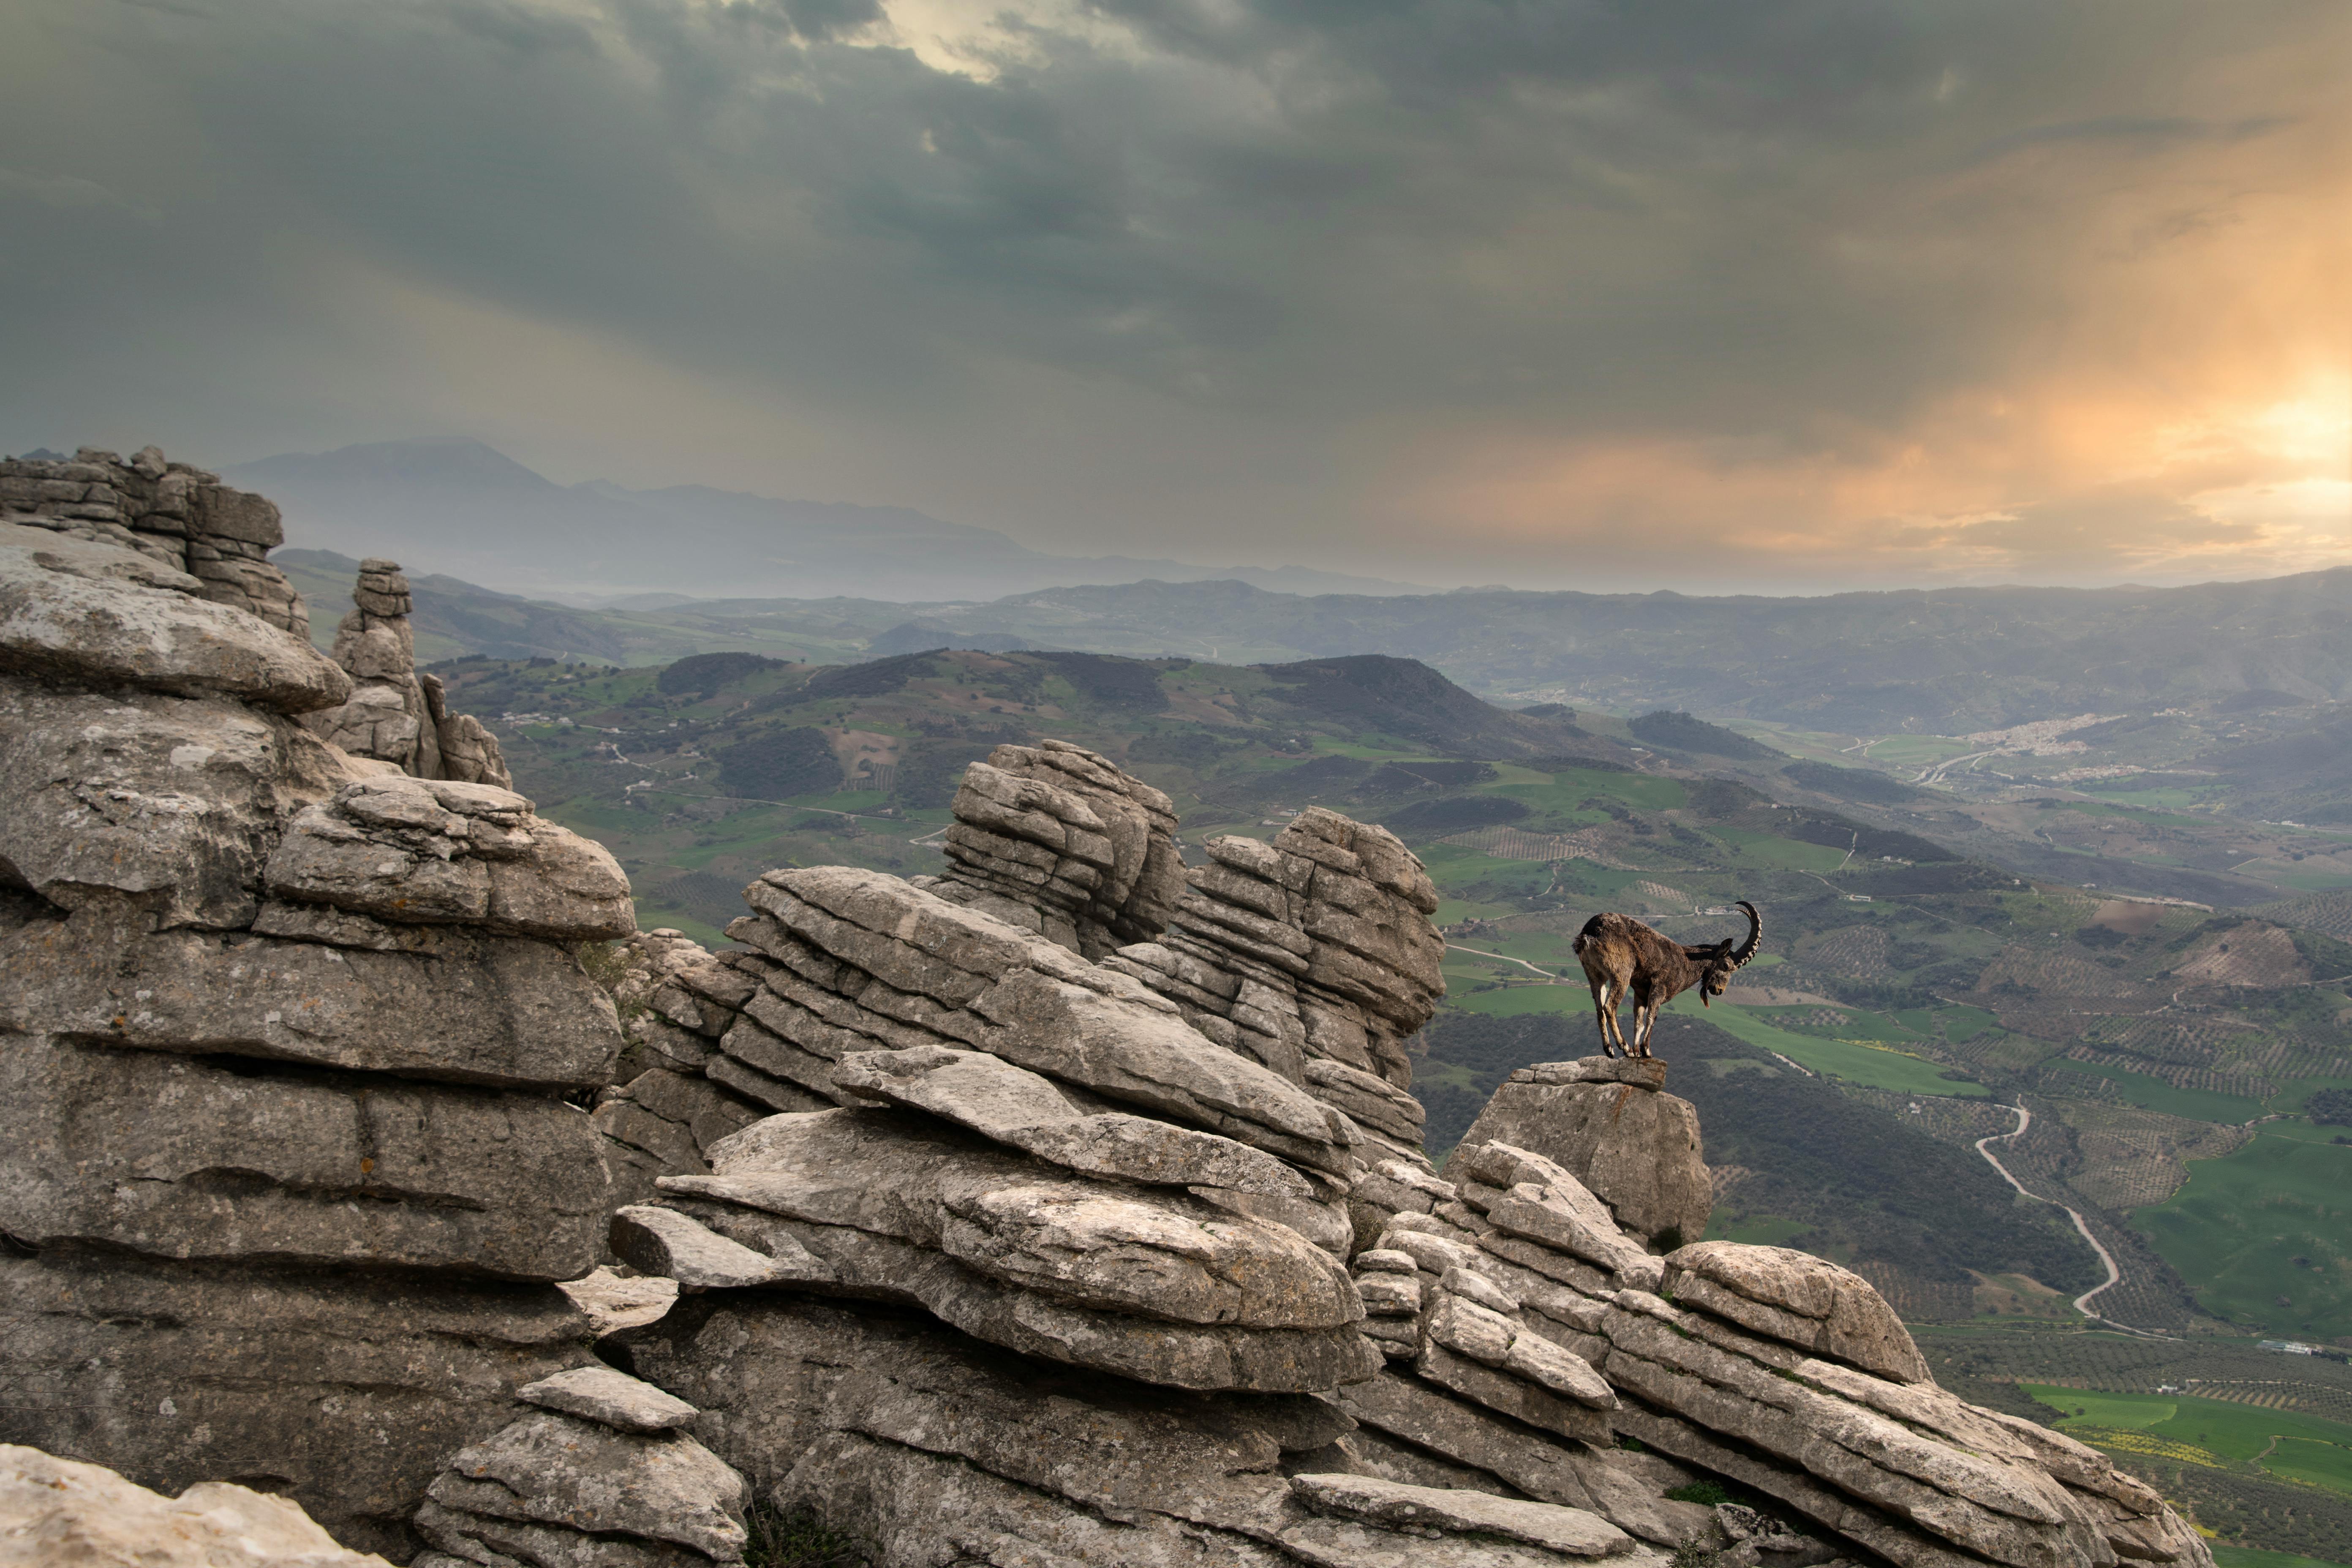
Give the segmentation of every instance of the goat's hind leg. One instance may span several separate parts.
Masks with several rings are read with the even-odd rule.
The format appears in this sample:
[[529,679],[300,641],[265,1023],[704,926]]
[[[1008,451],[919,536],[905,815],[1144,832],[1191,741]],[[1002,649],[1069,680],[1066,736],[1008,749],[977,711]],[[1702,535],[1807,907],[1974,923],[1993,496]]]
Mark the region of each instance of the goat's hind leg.
[[1595,1006],[1601,1054],[1605,1059],[1612,1055],[1611,1036],[1615,1026],[1615,1003],[1611,994],[1611,982],[1605,977],[1591,983]]

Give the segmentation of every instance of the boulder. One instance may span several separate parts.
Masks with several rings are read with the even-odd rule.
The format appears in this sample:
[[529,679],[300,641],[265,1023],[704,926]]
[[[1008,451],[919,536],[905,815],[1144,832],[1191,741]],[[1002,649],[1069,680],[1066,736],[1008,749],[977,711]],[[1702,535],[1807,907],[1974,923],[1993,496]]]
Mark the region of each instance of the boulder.
[[1702,1242],[1680,1248],[1666,1258],[1662,1290],[1679,1304],[1724,1318],[1757,1332],[1902,1383],[1927,1383],[1932,1374],[1900,1319],[1868,1281],[1834,1263],[1790,1248]]
[[625,937],[635,931],[634,908],[625,877],[606,849],[535,815],[529,799],[491,785],[393,775],[354,781],[297,816],[268,862],[268,889],[278,899],[322,904],[394,923],[464,923],[503,933],[574,942]]
[[1448,1161],[1449,1171],[1486,1143],[1502,1142],[1545,1157],[1564,1169],[1607,1205],[1619,1226],[1640,1241],[1671,1248],[1700,1237],[1712,1206],[1712,1184],[1703,1156],[1696,1110],[1686,1100],[1631,1082],[1575,1080],[1552,1083],[1507,1082],[1498,1088]]
[[292,1500],[227,1482],[203,1482],[186,1488],[176,1500],[148,1490],[100,1466],[58,1458],[36,1449],[0,1444],[0,1566],[17,1568],[71,1563],[79,1568],[390,1568],[382,1556],[346,1551]]
[[[547,1410],[534,1413],[458,1451],[427,1490],[432,1502],[467,1514],[528,1523],[585,1535],[673,1544],[722,1563],[740,1561],[747,1535],[743,1523],[743,1478],[689,1436],[668,1430],[647,1433],[614,1428],[601,1421]],[[453,1541],[475,1533],[435,1512],[419,1516],[420,1531],[445,1550],[465,1553]]]

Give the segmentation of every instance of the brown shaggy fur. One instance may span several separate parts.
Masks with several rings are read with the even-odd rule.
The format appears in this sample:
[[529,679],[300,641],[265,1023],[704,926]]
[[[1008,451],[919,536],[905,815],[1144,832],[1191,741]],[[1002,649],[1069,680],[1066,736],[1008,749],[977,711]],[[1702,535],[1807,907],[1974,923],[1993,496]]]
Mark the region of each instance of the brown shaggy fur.
[[[1601,1037],[1601,1054],[1648,1058],[1648,1042],[1658,1010],[1682,991],[1698,985],[1703,1005],[1726,990],[1730,974],[1753,958],[1761,939],[1761,918],[1754,906],[1743,900],[1737,906],[1748,913],[1751,930],[1743,943],[1729,939],[1706,946],[1687,946],[1622,913],[1604,912],[1590,919],[1571,944],[1591,987]],[[1617,1008],[1630,991],[1634,1002],[1634,1033],[1630,1046],[1617,1020]]]

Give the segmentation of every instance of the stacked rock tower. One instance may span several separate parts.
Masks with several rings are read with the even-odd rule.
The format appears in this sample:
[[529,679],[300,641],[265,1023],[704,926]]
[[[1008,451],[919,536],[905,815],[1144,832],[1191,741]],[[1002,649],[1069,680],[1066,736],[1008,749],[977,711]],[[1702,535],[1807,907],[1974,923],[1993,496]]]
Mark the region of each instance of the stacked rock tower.
[[[736,1561],[778,1520],[824,1527],[876,1568],[1551,1568],[1594,1557],[1658,1564],[1693,1544],[1735,1568],[1850,1563],[1860,1568],[2211,1568],[2204,1542],[2159,1497],[2084,1446],[1941,1391],[1902,1324],[1864,1279],[1805,1253],[1704,1240],[1707,1186],[1696,1117],[1654,1061],[1542,1063],[1506,1084],[1440,1173],[1424,1155],[1407,1044],[1442,998],[1434,888],[1409,849],[1382,829],[1315,810],[1268,841],[1213,838],[1188,868],[1168,799],[1106,757],[1060,742],[1000,749],[963,781],[945,875],[908,880],[846,866],[775,870],[753,880],[726,953],[635,926],[619,868],[497,783],[414,668],[397,569],[370,561],[332,660],[196,572],[192,542],[265,506],[162,463],[84,453],[70,465],[9,465],[0,533],[0,927],[1,1436],[167,1490],[217,1480],[289,1493],[342,1542],[428,1568],[695,1568]],[[580,947],[621,942],[624,976],[610,996],[582,970]],[[1738,1489],[1755,1507],[1677,1501],[1701,1480]],[[201,531],[163,529],[166,490]]]
[[281,580],[261,557],[215,550],[226,519],[274,542],[276,510],[183,467],[86,452],[71,463],[7,465],[0,512],[0,1437],[118,1468],[150,1487],[229,1480],[291,1495],[348,1544],[409,1556],[425,1489],[454,1452],[490,1438],[527,1406],[517,1389],[587,1364],[597,1321],[556,1286],[595,1267],[614,1203],[601,1136],[573,1099],[608,1084],[624,1043],[610,998],[583,973],[572,948],[635,930],[626,881],[604,850],[536,816],[530,800],[486,784],[421,778],[324,742],[304,722],[352,696],[352,677],[310,646],[299,601],[257,591]]

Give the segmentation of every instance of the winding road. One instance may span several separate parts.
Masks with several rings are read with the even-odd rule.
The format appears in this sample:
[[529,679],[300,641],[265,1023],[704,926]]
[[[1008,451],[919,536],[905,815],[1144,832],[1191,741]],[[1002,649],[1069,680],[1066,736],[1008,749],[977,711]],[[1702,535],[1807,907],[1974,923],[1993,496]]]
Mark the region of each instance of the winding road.
[[2087,1319],[2104,1321],[2089,1305],[2095,1297],[2121,1281],[2121,1269],[2106,1247],[2095,1237],[2078,1211],[2031,1192],[1988,1148],[1989,1143],[2020,1139],[2031,1127],[2032,1114],[2021,1104],[2002,1107],[2016,1111],[2020,1124],[2010,1132],[1988,1136],[1976,1142],[1976,1149],[2017,1192],[2033,1200],[2057,1205],[2069,1215],[2079,1234],[2099,1257],[2108,1274],[2105,1281],[2074,1300],[2073,1308]]
[[1444,944],[1448,949],[1471,953],[1496,961],[1518,964],[1555,984],[1569,984],[1564,976],[1543,969],[1526,960],[1469,947],[1456,942],[1448,942]]

